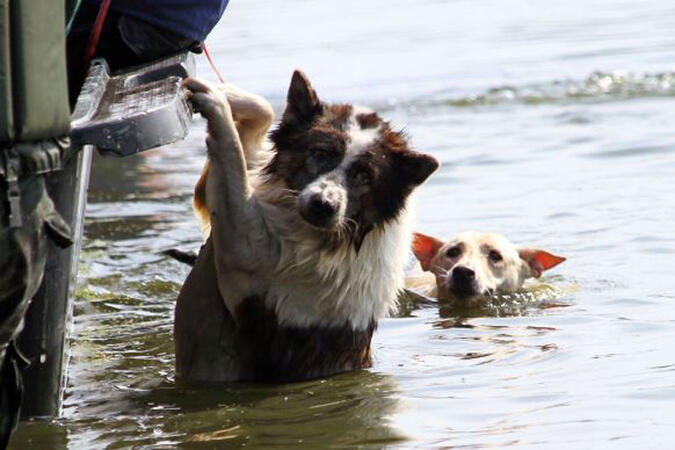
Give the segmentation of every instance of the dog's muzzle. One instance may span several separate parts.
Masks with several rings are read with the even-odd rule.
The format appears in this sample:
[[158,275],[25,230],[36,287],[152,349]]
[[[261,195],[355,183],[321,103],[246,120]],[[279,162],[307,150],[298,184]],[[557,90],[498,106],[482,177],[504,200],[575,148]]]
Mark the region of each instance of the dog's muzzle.
[[321,180],[313,183],[305,188],[301,194],[299,204],[301,216],[309,223],[315,227],[328,229],[333,227],[340,223],[344,214],[345,206],[345,193],[343,188],[337,183],[325,180]]
[[478,294],[475,271],[465,266],[456,266],[453,270],[448,284],[453,295],[459,298],[464,298],[474,296]]

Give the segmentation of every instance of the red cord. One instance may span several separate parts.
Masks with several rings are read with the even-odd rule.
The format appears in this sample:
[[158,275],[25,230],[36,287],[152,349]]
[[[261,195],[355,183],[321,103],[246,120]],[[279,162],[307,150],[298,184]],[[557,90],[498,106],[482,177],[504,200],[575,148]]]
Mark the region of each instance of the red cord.
[[108,11],[111,1],[112,0],[102,0],[97,16],[91,31],[87,48],[84,60],[84,66],[85,76],[89,68],[89,65],[95,53],[98,43]]
[[224,79],[216,67],[207,49],[206,44],[205,42],[203,45],[204,49],[204,53],[206,57],[212,68],[216,74],[221,83],[225,83]]

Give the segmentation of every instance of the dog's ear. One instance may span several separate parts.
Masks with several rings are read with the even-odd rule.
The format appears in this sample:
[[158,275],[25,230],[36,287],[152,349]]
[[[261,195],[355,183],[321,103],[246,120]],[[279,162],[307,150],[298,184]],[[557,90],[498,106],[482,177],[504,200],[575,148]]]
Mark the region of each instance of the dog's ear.
[[413,252],[421,264],[423,271],[429,271],[431,262],[438,251],[443,245],[442,241],[434,237],[415,232],[413,235],[413,245],[412,243]]
[[429,155],[410,150],[408,150],[397,154],[398,163],[403,177],[405,181],[412,185],[417,186],[423,183],[439,166],[439,162],[433,157]]
[[304,73],[299,70],[295,70],[292,77],[287,96],[287,105],[282,118],[284,122],[292,121],[296,122],[311,121],[315,116],[321,112],[321,103],[315,91]]
[[557,256],[544,250],[532,248],[523,248],[519,250],[519,256],[526,264],[529,267],[531,276],[539,278],[544,271],[552,268],[565,261],[566,257]]

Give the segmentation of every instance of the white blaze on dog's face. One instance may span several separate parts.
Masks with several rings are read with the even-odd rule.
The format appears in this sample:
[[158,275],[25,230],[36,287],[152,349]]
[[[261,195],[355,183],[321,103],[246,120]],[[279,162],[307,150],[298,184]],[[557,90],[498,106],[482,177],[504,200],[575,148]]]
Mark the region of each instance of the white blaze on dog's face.
[[519,289],[527,278],[541,276],[542,272],[563,262],[565,258],[556,256],[543,250],[530,248],[518,249],[503,236],[492,233],[464,232],[447,241],[443,241],[433,237],[417,233],[414,238],[413,249],[424,270],[432,272],[436,277],[439,298],[469,299]]
[[273,181],[279,181],[288,189],[296,193],[298,212],[304,221],[316,229],[326,231],[330,241],[350,240],[358,249],[369,231],[396,218],[405,206],[406,199],[415,187],[423,182],[439,166],[435,158],[411,150],[404,135],[395,131],[374,112],[350,105],[331,105],[321,102],[304,75],[296,70],[288,94],[288,104],[279,127],[271,135],[276,152],[266,171]]

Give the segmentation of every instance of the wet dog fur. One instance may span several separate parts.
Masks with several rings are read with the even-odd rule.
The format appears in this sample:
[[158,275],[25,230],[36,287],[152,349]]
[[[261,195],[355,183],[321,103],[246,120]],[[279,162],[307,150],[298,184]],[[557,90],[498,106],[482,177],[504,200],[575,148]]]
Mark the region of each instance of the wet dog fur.
[[445,240],[419,233],[414,234],[413,251],[420,263],[423,270],[433,274],[435,279],[435,292],[429,293],[442,300],[452,300],[466,303],[478,301],[496,294],[516,291],[522,287],[526,279],[540,277],[544,271],[552,268],[565,261],[564,257],[557,256],[544,250],[535,248],[518,248],[501,235],[494,233],[488,233],[471,231],[458,234],[451,239]]
[[271,147],[266,147],[265,136],[274,117],[267,101],[228,85],[215,87],[191,78],[184,82],[194,106],[208,121],[208,161],[195,191],[194,206],[208,236],[178,297],[175,317],[176,379],[190,382],[255,381],[288,381],[312,378],[371,366],[370,341],[378,320],[395,308],[397,295],[404,283],[404,270],[412,238],[408,199],[414,188],[424,182],[439,165],[434,158],[411,149],[405,136],[394,130],[374,112],[351,105],[331,105],[321,101],[303,73],[296,71],[293,75],[282,120],[271,136]]

